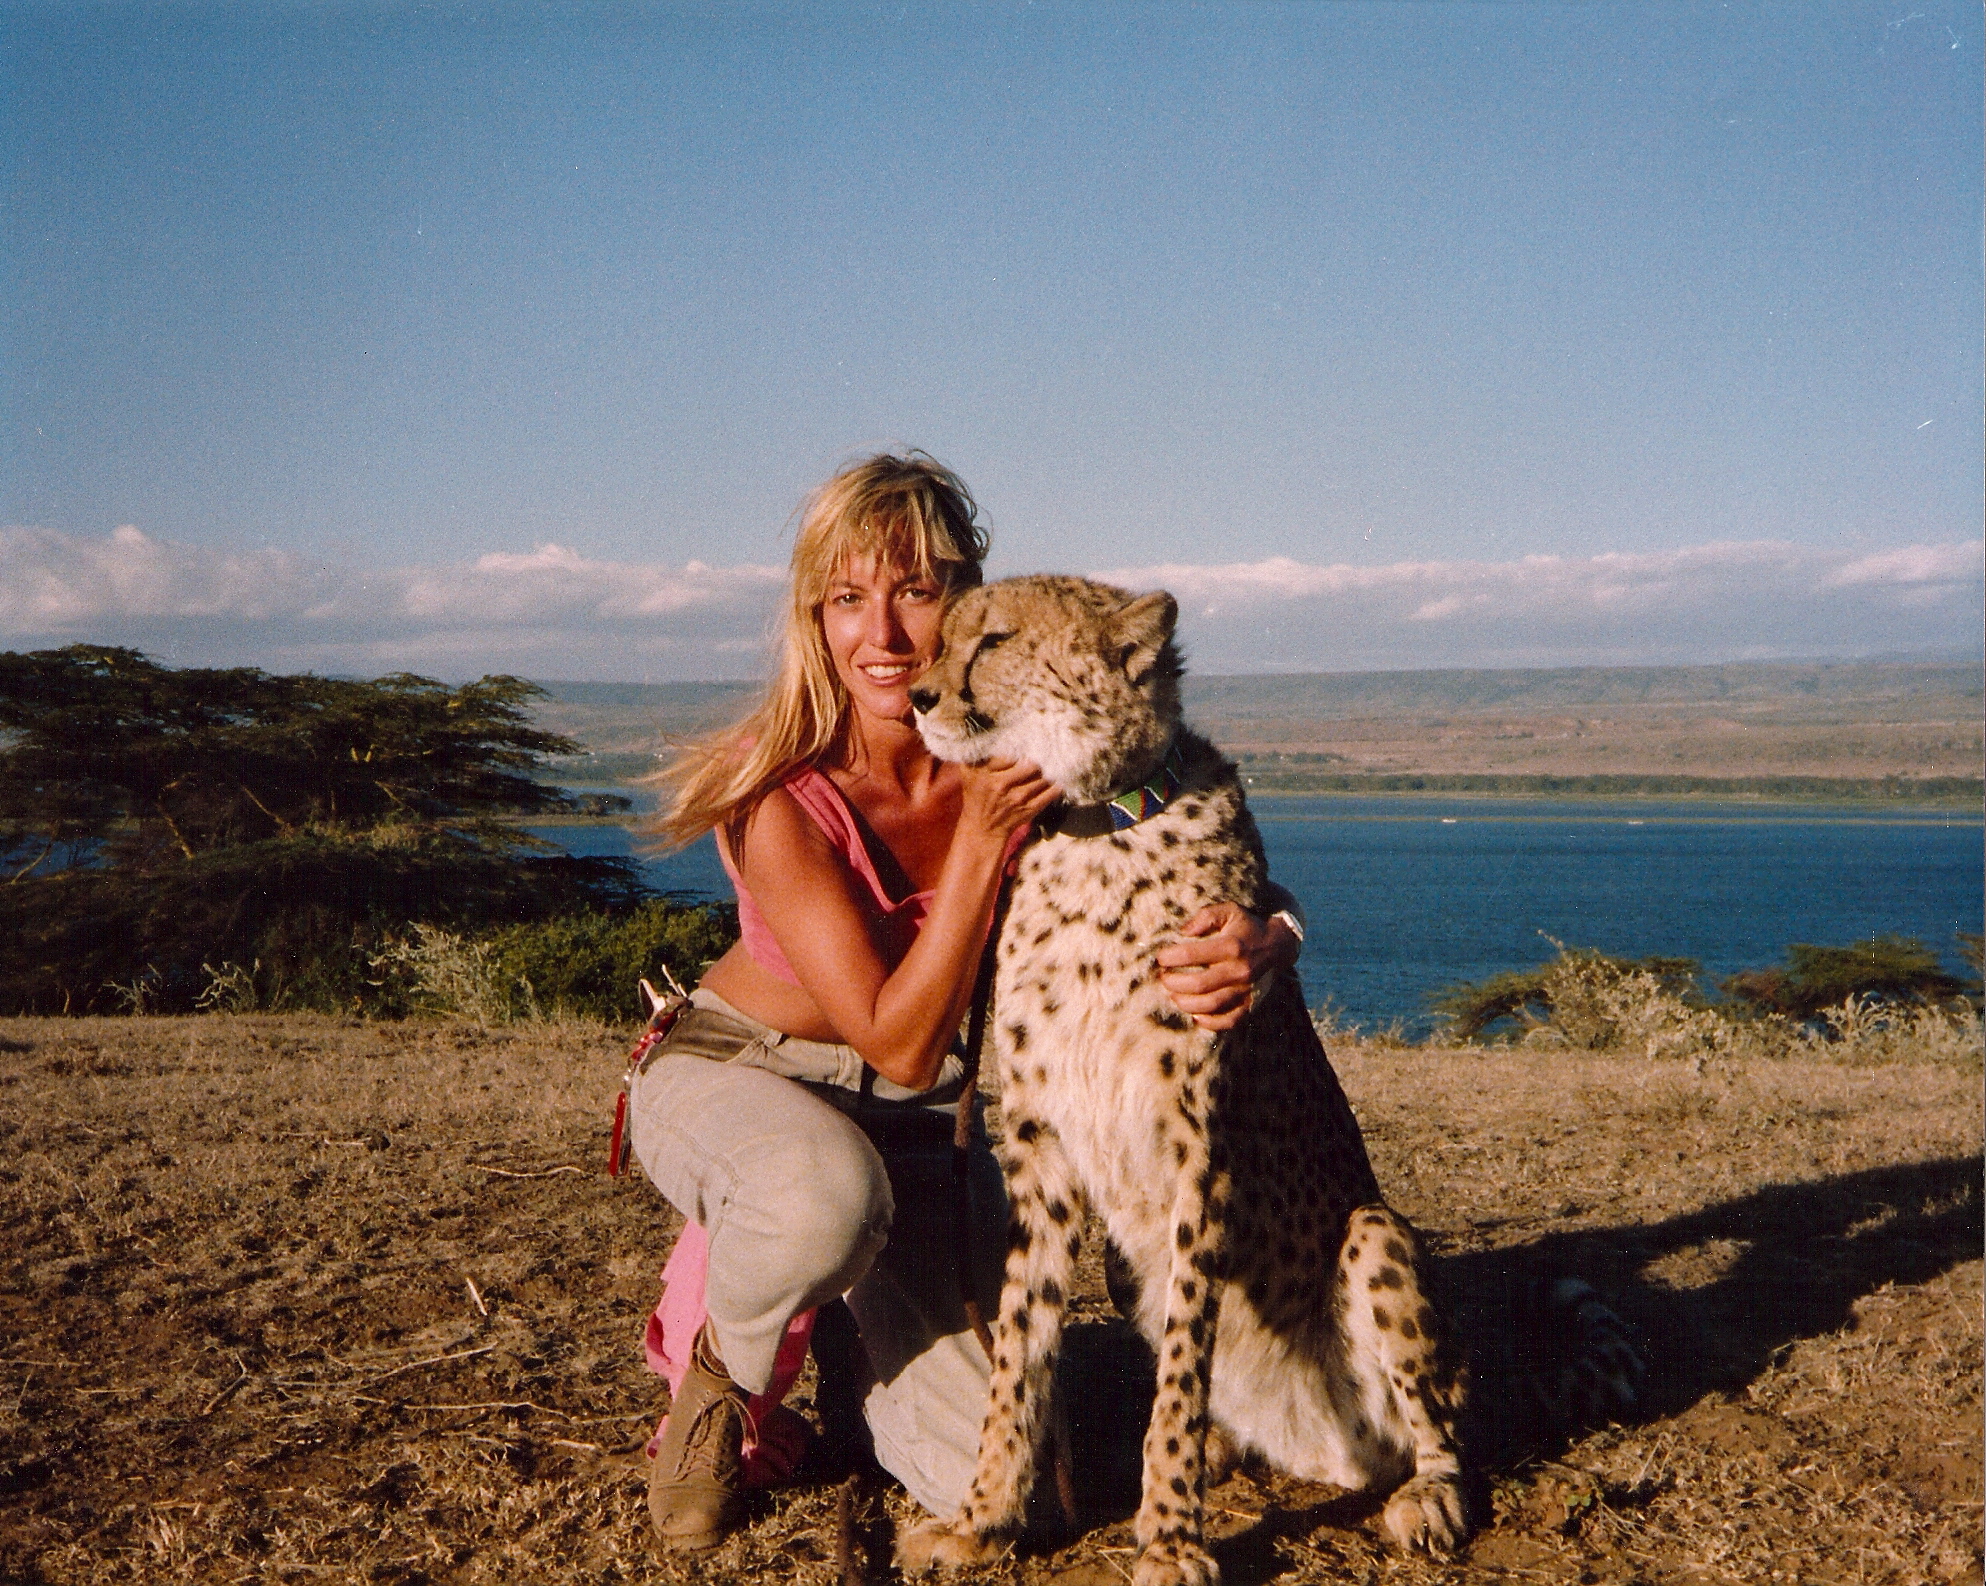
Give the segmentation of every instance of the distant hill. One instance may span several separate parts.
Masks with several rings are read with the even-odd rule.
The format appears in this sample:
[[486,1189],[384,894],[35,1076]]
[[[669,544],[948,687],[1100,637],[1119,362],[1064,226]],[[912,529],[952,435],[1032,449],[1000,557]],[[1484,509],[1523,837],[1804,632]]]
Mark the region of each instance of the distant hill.
[[[1539,777],[1586,779],[1594,791],[1619,787],[1623,777],[1673,787],[1676,777],[1726,782],[1733,794],[1761,792],[1765,779],[1798,779],[1820,797],[1841,790],[1937,780],[1941,796],[1965,799],[1981,775],[1986,736],[1986,667],[1976,661],[1748,662],[1695,667],[1592,667],[1187,677],[1186,718],[1241,761],[1259,785],[1341,789],[1346,781],[1419,777],[1489,779],[1515,792],[1532,788]],[[645,685],[550,682],[535,720],[586,744],[593,753],[559,768],[561,779],[611,782],[646,772],[670,742],[714,729],[746,709],[756,685],[738,682]]]
[[[1812,700],[1873,701],[1943,697],[1986,701],[1986,667],[1979,663],[1877,662],[1743,663],[1695,667],[1580,667],[1541,669],[1443,670],[1252,675],[1187,675],[1185,690],[1189,713],[1291,716],[1331,719],[1390,710],[1554,710],[1605,704],[1690,704]],[[757,686],[743,681],[651,684],[543,681],[553,704],[606,713],[645,713],[658,720],[716,722],[742,708]]]
[[540,684],[557,704],[601,710],[649,711],[697,715],[733,709],[744,702],[756,685],[737,681],[650,684],[582,682],[552,682]]
[[[752,699],[756,685],[743,682],[700,682],[659,684],[552,682],[541,684],[550,696],[533,711],[535,725],[576,739],[593,751],[583,772],[587,780],[618,781],[654,770],[654,756],[671,742],[713,730],[739,715]],[[568,765],[561,774],[570,777],[574,769]]]
[[1271,717],[1333,720],[1391,712],[1467,711],[1546,712],[1605,706],[1824,702],[1829,704],[1940,699],[1986,702],[1986,668],[1979,663],[1820,662],[1812,663],[1741,663],[1695,667],[1594,667],[1187,677],[1186,697],[1189,716],[1247,719]]

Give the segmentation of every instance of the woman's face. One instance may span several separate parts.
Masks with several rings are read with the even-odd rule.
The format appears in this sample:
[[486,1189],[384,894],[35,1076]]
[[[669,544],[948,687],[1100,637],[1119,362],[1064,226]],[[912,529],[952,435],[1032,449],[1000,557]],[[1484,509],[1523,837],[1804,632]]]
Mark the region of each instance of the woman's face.
[[944,601],[941,583],[879,562],[872,554],[852,559],[831,579],[821,607],[822,628],[835,671],[857,710],[873,717],[901,722],[910,716],[908,691],[936,658]]

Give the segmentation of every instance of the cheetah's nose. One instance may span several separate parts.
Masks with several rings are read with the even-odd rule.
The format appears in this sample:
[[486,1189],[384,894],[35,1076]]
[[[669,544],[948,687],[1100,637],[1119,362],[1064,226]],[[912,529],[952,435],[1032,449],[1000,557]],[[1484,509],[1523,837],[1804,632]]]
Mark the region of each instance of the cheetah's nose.
[[913,710],[920,714],[927,714],[938,702],[939,696],[937,692],[929,689],[912,689],[907,696]]

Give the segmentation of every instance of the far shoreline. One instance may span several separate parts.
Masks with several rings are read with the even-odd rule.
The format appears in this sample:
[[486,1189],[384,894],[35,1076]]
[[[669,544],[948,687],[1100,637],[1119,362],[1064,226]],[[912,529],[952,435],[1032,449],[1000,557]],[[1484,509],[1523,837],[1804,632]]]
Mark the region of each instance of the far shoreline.
[[1504,775],[1489,773],[1412,773],[1331,776],[1279,775],[1252,770],[1245,762],[1241,768],[1250,795],[1331,799],[1362,798],[1527,800],[1593,803],[1690,803],[1800,807],[1818,806],[1902,812],[1913,810],[1942,813],[1967,810],[1986,819],[1986,782],[1978,778],[1831,778],[1596,775],[1592,776]]
[[[1959,815],[1986,826],[1986,785],[1977,779],[1949,792],[1874,780],[1814,779],[1827,785],[1810,789],[1761,788],[1733,783],[1752,779],[1646,778],[1653,786],[1536,786],[1539,781],[1587,784],[1593,779],[1473,776],[1408,776],[1343,779],[1348,786],[1297,785],[1243,771],[1249,796],[1332,804],[1363,800],[1419,804],[1466,802],[1525,804],[1616,805],[1650,809],[1679,805],[1700,807],[1707,817],[1720,810],[1808,812],[1831,811],[1889,821],[1946,820]],[[515,824],[538,828],[636,825],[648,817],[641,811],[610,815],[536,815],[515,817]],[[641,794],[631,783],[598,775],[560,774],[568,768],[552,767],[542,779],[570,789]],[[1620,784],[1644,780],[1622,777]]]

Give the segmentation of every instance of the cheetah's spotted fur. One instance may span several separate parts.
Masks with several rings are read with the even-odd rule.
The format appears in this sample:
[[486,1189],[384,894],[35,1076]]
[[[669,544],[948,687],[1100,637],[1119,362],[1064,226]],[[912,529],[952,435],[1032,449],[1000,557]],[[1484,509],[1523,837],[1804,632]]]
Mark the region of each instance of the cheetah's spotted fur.
[[[1312,1028],[1295,978],[1279,977],[1238,1030],[1218,1036],[1181,1015],[1156,979],[1151,954],[1200,906],[1225,899],[1257,908],[1265,880],[1261,845],[1234,769],[1208,742],[1180,727],[1171,596],[1140,597],[1072,578],[1028,577],[969,592],[946,615],[943,654],[913,695],[926,741],[940,757],[971,762],[999,754],[1038,762],[1072,807],[1061,827],[1023,850],[999,947],[993,1020],[1012,1207],[1010,1242],[979,1461],[961,1513],[910,1533],[899,1552],[906,1569],[963,1565],[994,1557],[1022,1520],[1086,1207],[1096,1210],[1140,1283],[1136,1322],[1158,1354],[1158,1387],[1145,1447],[1136,1586],[1209,1586],[1218,1576],[1200,1534],[1208,1425],[1294,1475],[1353,1488],[1395,1487],[1384,1522],[1399,1543],[1449,1551],[1467,1535],[1457,1427],[1466,1381],[1426,1290],[1424,1257],[1413,1229],[1381,1201],[1357,1124]],[[1181,787],[1164,811],[1120,832],[1098,817],[1102,800],[1151,776],[1175,744]]]

